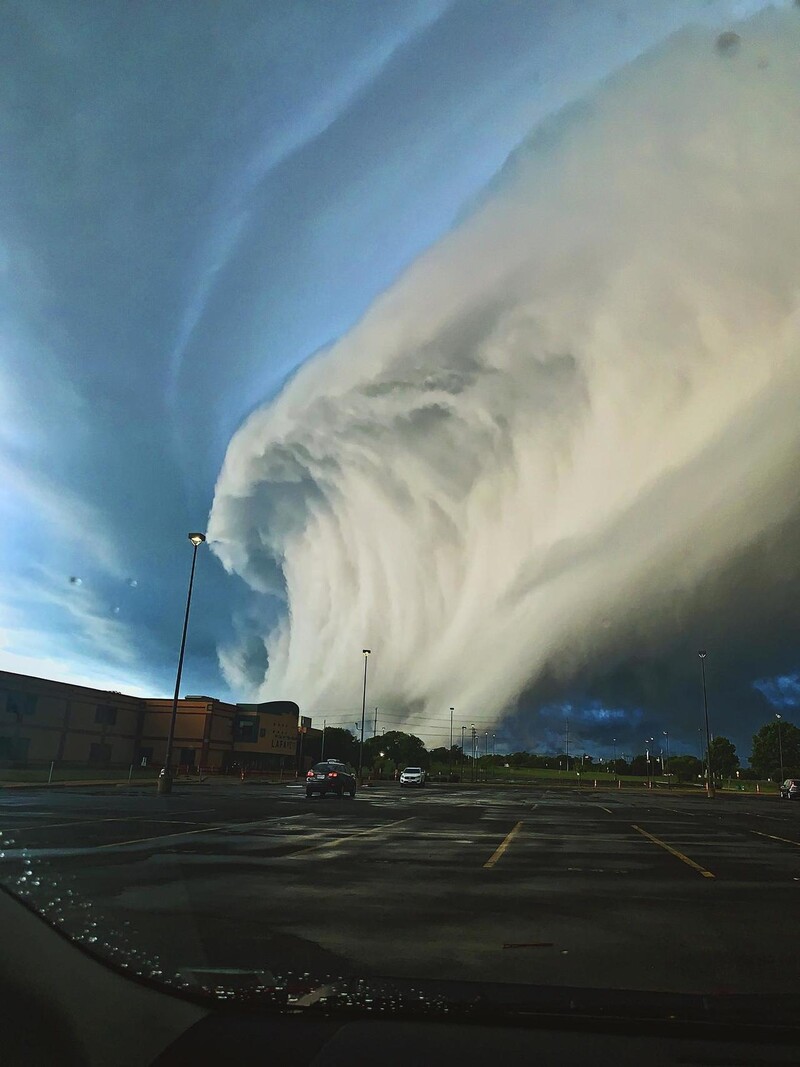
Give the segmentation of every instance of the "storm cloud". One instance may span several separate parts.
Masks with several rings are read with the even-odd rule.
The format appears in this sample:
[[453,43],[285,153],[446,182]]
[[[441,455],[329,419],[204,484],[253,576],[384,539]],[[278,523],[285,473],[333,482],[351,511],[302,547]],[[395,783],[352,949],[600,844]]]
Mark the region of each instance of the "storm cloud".
[[[372,647],[371,692],[423,733],[426,720],[453,704],[494,723],[511,716],[517,736],[542,737],[548,704],[573,691],[598,722],[617,699],[637,723],[664,712],[652,680],[659,672],[672,679],[660,693],[684,691],[684,668],[672,672],[664,657],[690,656],[719,611],[725,612],[726,654],[752,631],[748,614],[766,628],[782,611],[765,589],[797,581],[787,546],[796,544],[800,379],[798,355],[800,112],[797,105],[800,22],[795,13],[769,10],[734,28],[742,46],[721,52],[707,28],[684,30],[532,133],[467,219],[416,262],[345,337],[300,369],[275,400],[254,413],[233,438],[217,485],[208,534],[222,563],[265,597],[284,601],[278,623],[260,628],[265,656],[231,646],[222,655],[231,685],[256,687],[261,698],[290,695],[308,708],[355,704],[361,647]],[[697,710],[689,701],[670,707],[670,724],[689,736]],[[772,671],[788,642],[763,642]],[[768,563],[778,555],[787,565],[778,575]],[[767,543],[775,549],[765,563],[758,552]]]

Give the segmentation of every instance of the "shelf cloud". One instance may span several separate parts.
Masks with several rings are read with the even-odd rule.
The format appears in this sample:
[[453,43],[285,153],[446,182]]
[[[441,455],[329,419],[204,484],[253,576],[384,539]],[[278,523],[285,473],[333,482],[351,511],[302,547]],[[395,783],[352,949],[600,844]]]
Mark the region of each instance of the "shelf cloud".
[[[536,743],[538,717],[561,692],[582,692],[594,730],[618,729],[619,707],[646,719],[648,687],[628,664],[632,640],[651,661],[686,637],[687,613],[708,593],[727,619],[747,614],[751,590],[765,587],[758,547],[774,543],[779,558],[798,514],[800,221],[796,196],[800,159],[800,19],[794,11],[767,10],[734,27],[736,47],[723,47],[709,29],[685,29],[531,133],[459,226],[419,258],[344,337],[301,367],[277,398],[251,415],[229,444],[210,516],[209,541],[227,570],[241,576],[279,621],[261,625],[255,608],[220,658],[231,685],[270,699],[289,695],[310,709],[360,704],[361,648],[371,647],[370,693],[424,735],[425,723],[451,705],[499,725],[508,715]],[[748,625],[728,633],[729,653]]]

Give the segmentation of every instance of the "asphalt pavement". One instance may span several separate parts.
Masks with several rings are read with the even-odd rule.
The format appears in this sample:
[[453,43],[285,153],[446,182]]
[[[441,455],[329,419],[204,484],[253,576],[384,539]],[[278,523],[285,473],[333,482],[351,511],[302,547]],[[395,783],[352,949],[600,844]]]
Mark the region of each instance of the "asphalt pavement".
[[700,992],[799,992],[800,805],[771,797],[729,796],[716,798],[581,789],[433,786],[411,792],[392,783],[360,791],[356,798],[306,798],[301,785],[181,785],[167,798],[150,787],[0,791],[0,880],[18,889],[20,872],[97,910],[100,929],[121,928],[166,970],[265,969],[274,973],[353,974]]

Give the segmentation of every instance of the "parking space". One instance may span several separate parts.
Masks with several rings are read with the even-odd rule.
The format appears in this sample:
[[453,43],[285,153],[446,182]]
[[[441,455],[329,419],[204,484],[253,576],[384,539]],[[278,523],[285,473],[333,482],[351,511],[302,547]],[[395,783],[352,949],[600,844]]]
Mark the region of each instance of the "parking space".
[[688,990],[786,991],[800,942],[796,913],[800,886],[800,806],[765,800],[537,789],[439,787],[407,793],[390,784],[359,792],[356,798],[307,799],[297,786],[187,787],[166,798],[145,790],[77,789],[0,796],[0,878],[13,887],[22,865],[97,906],[110,921],[127,924],[144,945],[158,944],[160,958],[178,966],[246,966],[398,975]]

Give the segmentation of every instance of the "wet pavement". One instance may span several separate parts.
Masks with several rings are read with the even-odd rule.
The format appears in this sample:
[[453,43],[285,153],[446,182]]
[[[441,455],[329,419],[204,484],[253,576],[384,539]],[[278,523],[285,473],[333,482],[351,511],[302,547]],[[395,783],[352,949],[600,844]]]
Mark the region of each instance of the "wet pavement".
[[299,785],[179,785],[170,797],[159,797],[150,786],[0,792],[0,880],[13,887],[23,856],[31,871],[96,909],[111,927],[124,924],[128,937],[175,971],[221,968],[536,983],[590,987],[715,992],[797,992],[800,943],[800,805],[767,797],[717,797],[566,789],[438,786],[406,793],[393,784],[362,790],[356,798],[307,798]]

